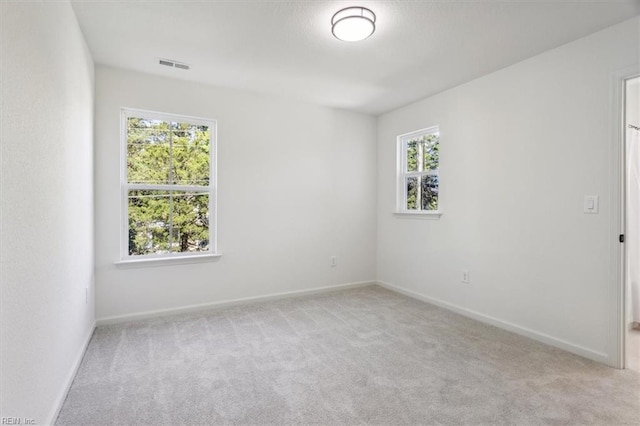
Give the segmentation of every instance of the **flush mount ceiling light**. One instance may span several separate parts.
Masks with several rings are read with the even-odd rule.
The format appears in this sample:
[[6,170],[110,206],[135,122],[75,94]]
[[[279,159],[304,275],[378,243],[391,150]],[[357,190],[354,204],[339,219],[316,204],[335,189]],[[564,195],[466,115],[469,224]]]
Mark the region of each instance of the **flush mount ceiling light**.
[[344,41],[358,41],[363,40],[372,35],[375,30],[376,15],[370,10],[363,7],[349,7],[340,10],[334,14],[331,21],[332,25],[332,32],[335,37]]

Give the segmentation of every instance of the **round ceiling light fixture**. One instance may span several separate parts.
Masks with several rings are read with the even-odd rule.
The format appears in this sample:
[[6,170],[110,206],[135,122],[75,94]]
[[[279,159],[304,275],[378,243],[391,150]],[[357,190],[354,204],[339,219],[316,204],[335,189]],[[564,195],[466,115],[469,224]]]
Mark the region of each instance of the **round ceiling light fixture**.
[[331,21],[332,25],[332,32],[335,37],[344,41],[358,41],[366,39],[374,33],[376,17],[372,11],[363,7],[349,7],[340,10],[334,14]]

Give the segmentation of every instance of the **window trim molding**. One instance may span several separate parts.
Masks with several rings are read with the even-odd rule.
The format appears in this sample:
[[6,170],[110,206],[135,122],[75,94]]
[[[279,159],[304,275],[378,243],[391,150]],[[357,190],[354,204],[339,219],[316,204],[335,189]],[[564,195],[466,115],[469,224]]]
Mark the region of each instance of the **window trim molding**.
[[442,214],[441,201],[438,196],[438,210],[410,210],[406,209],[407,197],[407,193],[404,187],[404,180],[406,176],[439,175],[439,163],[437,172],[430,171],[424,172],[403,172],[407,161],[407,149],[406,145],[408,141],[420,135],[438,133],[438,145],[440,142],[440,132],[439,125],[432,126],[398,135],[396,139],[396,204],[393,212],[394,216],[401,218],[439,219]]
[[200,254],[189,254],[177,253],[174,255],[162,257],[145,257],[141,259],[137,259],[130,256],[130,259],[117,261],[113,263],[118,267],[123,268],[130,268],[156,266],[160,266],[209,262],[215,261],[223,255],[219,253],[209,253],[205,252]]
[[420,219],[435,220],[439,220],[442,215],[442,212],[438,210],[439,211],[418,211],[414,212],[408,211],[394,211],[393,215],[399,218],[406,219]]
[[[217,237],[218,233],[217,212],[217,121],[213,119],[152,111],[134,108],[122,107],[120,111],[120,246],[119,259],[113,263],[117,265],[141,265],[174,263],[192,263],[196,261],[211,260],[221,256],[217,249]],[[130,188],[127,178],[127,130],[126,121],[128,117],[145,118],[166,121],[174,121],[196,125],[208,125],[210,134],[209,163],[209,183],[208,187],[209,199],[209,249],[203,252],[154,254],[134,256],[129,255],[128,238],[129,227],[128,222],[128,192]],[[198,189],[202,191],[202,186],[182,185],[164,185],[150,185],[156,190],[165,186],[169,189],[180,190]],[[145,185],[136,185],[135,189],[144,189]]]

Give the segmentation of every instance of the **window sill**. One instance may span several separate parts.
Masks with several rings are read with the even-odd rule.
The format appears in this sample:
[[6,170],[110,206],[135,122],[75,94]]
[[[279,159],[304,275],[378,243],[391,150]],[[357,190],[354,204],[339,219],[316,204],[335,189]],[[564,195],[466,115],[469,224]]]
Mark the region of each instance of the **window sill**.
[[405,219],[416,219],[435,220],[439,220],[443,212],[437,211],[421,211],[417,212],[403,211],[396,211],[392,213],[397,217]]
[[209,254],[203,254],[186,256],[164,257],[134,259],[120,260],[113,263],[118,267],[128,268],[143,267],[149,267],[182,264],[200,263],[214,261],[220,258],[223,255],[218,253],[216,254],[211,253]]

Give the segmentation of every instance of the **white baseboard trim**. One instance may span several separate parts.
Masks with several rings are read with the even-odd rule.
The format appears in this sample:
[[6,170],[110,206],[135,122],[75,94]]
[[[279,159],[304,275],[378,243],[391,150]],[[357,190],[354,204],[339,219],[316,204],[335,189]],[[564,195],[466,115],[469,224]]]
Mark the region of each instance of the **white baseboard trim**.
[[607,354],[592,350],[546,334],[483,314],[478,312],[455,305],[399,286],[382,281],[377,281],[378,285],[387,289],[446,309],[467,317],[532,339],[561,349],[606,365],[611,365],[610,357]]
[[85,339],[80,351],[75,360],[73,366],[66,379],[64,388],[62,390],[57,400],[51,415],[49,418],[51,420],[47,424],[54,425],[65,401],[68,393],[72,385],[94,332],[96,328],[96,323],[95,320],[88,334]]
[[165,309],[141,312],[141,313],[128,314],[97,319],[97,326],[109,325],[132,321],[172,315],[188,313],[223,308],[238,305],[274,300],[307,295],[337,291],[368,286],[378,284],[375,280],[350,283],[320,287],[310,289],[276,293],[260,296],[235,299],[230,300]]

